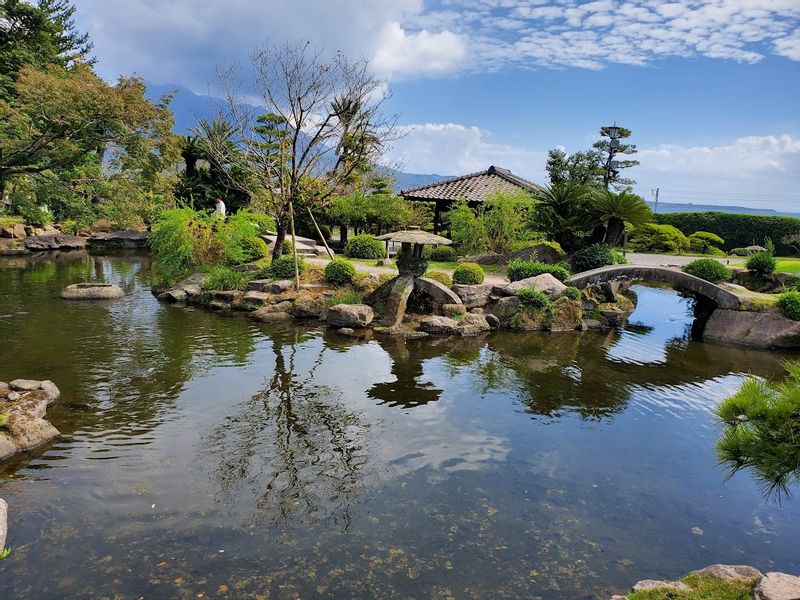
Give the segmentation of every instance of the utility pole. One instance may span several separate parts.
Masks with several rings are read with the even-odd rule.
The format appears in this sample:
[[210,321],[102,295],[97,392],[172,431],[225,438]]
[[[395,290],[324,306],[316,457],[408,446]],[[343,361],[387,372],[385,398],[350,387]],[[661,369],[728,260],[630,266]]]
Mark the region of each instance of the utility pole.
[[659,189],[658,187],[654,189],[656,190],[651,189],[651,194],[653,195],[654,199],[654,213],[657,214],[658,209],[659,193]]

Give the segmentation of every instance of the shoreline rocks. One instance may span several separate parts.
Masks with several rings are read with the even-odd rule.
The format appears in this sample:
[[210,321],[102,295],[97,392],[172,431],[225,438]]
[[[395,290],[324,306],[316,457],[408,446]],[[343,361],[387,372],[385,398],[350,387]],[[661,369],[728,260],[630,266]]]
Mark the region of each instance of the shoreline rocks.
[[52,381],[17,379],[8,383],[0,382],[0,413],[5,417],[4,424],[0,431],[0,461],[4,461],[20,452],[32,450],[60,435],[57,429],[44,419],[48,406],[60,398],[60,391]]
[[86,247],[90,252],[108,254],[131,251],[142,251],[148,249],[148,232],[144,231],[129,230],[108,232],[94,232],[86,242]]

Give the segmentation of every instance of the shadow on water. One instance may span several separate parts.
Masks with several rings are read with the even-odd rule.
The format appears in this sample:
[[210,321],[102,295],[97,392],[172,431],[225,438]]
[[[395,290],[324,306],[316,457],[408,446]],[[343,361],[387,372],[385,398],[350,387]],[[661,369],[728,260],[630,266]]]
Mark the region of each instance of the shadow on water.
[[[757,485],[743,477],[725,483],[712,452],[717,432],[710,410],[739,384],[742,374],[779,375],[782,355],[688,341],[691,306],[672,292],[637,286],[640,303],[626,331],[603,334],[491,334],[472,338],[407,340],[356,340],[310,327],[257,325],[243,318],[161,305],[151,296],[149,259],[74,256],[11,265],[0,272],[0,377],[50,378],[58,383],[64,395],[48,416],[64,434],[50,446],[4,467],[0,475],[0,494],[10,502],[12,556],[0,563],[0,585],[4,598],[161,597],[297,598],[379,597],[548,598],[605,597],[644,577],[675,577],[710,562],[750,562],[767,569],[800,570],[795,550],[800,528],[797,506],[764,505]],[[63,286],[86,279],[114,282],[126,289],[126,297],[114,303],[67,303],[57,296]]]

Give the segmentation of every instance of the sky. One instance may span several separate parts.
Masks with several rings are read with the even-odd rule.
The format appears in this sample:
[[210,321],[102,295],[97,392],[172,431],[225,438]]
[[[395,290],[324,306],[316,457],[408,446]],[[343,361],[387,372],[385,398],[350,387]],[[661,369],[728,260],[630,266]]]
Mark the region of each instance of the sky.
[[401,162],[406,172],[457,175],[497,165],[544,184],[547,149],[559,147],[569,152],[587,149],[597,139],[600,126],[616,123],[631,129],[641,165],[624,173],[638,182],[633,189],[648,200],[657,186],[662,201],[748,206],[800,211],[800,0],[700,0],[687,2],[542,0],[188,0],[77,0],[77,25],[92,36],[100,74],[109,79],[135,73],[157,84],[177,84],[203,95],[214,87],[217,67],[247,60],[249,54],[264,43],[303,40],[330,51],[341,51],[352,58],[368,58],[375,74],[385,80],[391,93],[385,109],[397,115],[405,135],[387,152],[387,160]]

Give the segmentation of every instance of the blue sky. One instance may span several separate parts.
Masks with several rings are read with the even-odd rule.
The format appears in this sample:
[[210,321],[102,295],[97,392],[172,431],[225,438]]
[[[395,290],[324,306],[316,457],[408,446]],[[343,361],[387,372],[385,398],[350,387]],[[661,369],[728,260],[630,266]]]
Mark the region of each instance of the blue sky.
[[658,185],[664,200],[732,204],[800,210],[800,2],[796,0],[722,0],[665,3],[656,1],[500,0],[270,0],[203,0],[139,1],[78,0],[78,25],[93,35],[101,74],[109,78],[136,72],[152,82],[181,84],[201,94],[213,87],[216,66],[246,60],[248,52],[264,42],[303,39],[330,50],[340,50],[353,57],[368,57],[393,94],[386,107],[398,115],[407,132],[386,157],[411,172],[457,174],[496,164],[542,182],[547,149],[559,146],[571,152],[590,147],[599,126],[616,122],[632,129],[642,165],[629,172],[642,196]]

